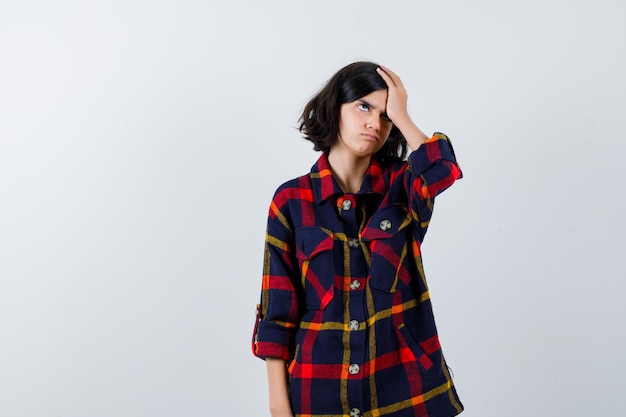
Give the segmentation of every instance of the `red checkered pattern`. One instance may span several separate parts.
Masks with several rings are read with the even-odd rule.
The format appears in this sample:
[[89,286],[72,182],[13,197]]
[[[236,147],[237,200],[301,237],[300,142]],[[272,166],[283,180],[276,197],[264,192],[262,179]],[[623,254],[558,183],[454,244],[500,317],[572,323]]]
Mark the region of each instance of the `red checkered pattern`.
[[253,348],[255,356],[283,358],[288,364],[290,397],[294,414],[301,417],[378,416],[403,417],[451,417],[463,411],[439,343],[428,289],[422,265],[420,248],[432,214],[434,198],[462,176],[448,137],[438,133],[409,155],[408,161],[383,168],[373,157],[358,194],[344,193],[333,179],[326,154],[322,154],[309,174],[290,181],[279,187],[270,206],[267,229],[261,299],[254,333]]

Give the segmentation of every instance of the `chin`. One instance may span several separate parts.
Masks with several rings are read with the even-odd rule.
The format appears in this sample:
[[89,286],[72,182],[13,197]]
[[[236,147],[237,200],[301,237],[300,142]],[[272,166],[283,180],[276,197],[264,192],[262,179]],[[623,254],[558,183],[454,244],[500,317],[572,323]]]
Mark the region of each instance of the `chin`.
[[362,150],[360,151],[356,151],[355,154],[360,157],[367,157],[371,156],[376,152],[374,152],[370,150]]

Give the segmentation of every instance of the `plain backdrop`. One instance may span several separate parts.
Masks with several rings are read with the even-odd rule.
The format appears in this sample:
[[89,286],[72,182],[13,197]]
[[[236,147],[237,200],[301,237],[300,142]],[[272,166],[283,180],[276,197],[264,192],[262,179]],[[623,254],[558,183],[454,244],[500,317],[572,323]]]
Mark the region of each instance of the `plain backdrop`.
[[621,416],[626,360],[624,281],[626,94],[626,45],[625,4],[622,0],[426,1],[246,1],[156,0],[58,1],[0,0],[0,417],[147,417],[268,416],[265,364],[251,355],[250,342],[261,281],[263,239],[268,205],[278,184],[308,171],[318,156],[295,129],[301,108],[335,71],[354,60],[372,60],[387,65],[401,76],[408,90],[411,115],[423,131],[443,131],[452,138],[465,178],[440,196],[423,250],[440,335],[467,417]]

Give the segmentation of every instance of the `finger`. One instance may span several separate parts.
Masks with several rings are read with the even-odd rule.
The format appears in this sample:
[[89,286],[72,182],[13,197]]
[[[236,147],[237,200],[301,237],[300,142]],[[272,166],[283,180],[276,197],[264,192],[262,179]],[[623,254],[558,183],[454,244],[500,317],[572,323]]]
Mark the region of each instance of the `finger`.
[[382,67],[378,67],[377,70],[378,73],[383,79],[389,88],[395,87],[395,84],[393,80],[386,71],[383,70]]
[[403,84],[399,76],[394,72],[388,68],[383,65],[380,66],[383,70],[393,81],[394,85],[398,86],[399,87],[403,87]]

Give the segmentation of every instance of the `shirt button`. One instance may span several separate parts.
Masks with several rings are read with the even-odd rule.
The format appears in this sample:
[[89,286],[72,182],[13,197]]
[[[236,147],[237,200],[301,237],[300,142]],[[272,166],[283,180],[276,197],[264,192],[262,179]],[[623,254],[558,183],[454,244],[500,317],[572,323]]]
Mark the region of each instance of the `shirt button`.
[[358,280],[354,280],[349,284],[350,289],[355,290],[359,288],[360,288],[361,285],[359,281]]
[[352,331],[358,330],[359,326],[359,322],[356,320],[351,320],[349,323],[349,329]]
[[348,245],[353,248],[358,248],[359,246],[359,240],[356,238],[352,238],[348,240]]
[[361,413],[359,409],[357,408],[352,408],[349,413],[350,417],[360,417],[361,415]]
[[359,365],[357,364],[351,364],[349,367],[349,373],[353,375],[359,373],[360,369]]
[[391,222],[390,221],[385,219],[380,222],[379,226],[381,230],[385,231],[389,230],[392,226]]
[[343,200],[342,205],[342,209],[345,211],[350,210],[352,206],[352,202],[351,201],[346,199],[347,200]]

